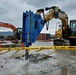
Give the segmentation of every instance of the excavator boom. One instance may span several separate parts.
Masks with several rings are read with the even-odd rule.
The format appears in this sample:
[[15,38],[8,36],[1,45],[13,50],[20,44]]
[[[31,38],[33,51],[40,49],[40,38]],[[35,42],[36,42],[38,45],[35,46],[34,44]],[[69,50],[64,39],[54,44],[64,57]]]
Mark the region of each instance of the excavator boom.
[[[36,14],[40,14],[43,13],[44,14],[44,10],[48,11],[49,9],[49,12],[47,14],[43,15],[44,16],[43,19],[45,22],[45,23],[53,19],[53,18],[58,19],[60,19],[62,23],[62,25],[64,32],[63,33],[59,33],[58,35],[58,31],[57,34],[56,38],[58,36],[59,38],[59,36],[59,35],[64,34],[66,34],[64,36],[60,36],[60,37],[66,37],[67,39],[68,35],[68,18],[67,14],[56,6],[51,6],[53,7],[46,7],[43,11],[43,9],[38,10],[40,9],[37,10]],[[60,28],[60,30],[61,30],[61,29]],[[59,30],[59,32],[60,32],[60,31]]]
[[13,25],[8,23],[0,22],[0,27],[3,27],[12,29],[14,33],[16,31],[16,27]]

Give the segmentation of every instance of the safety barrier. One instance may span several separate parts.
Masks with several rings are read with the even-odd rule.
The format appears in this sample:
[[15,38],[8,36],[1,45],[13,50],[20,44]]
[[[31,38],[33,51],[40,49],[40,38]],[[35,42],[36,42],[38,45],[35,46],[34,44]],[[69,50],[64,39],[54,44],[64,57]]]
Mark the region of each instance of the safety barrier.
[[40,50],[38,51],[46,49],[47,50],[76,50],[76,46],[32,46],[30,47],[14,47],[10,48],[12,47],[6,48],[0,48],[0,51],[7,50],[11,51],[12,50],[28,50],[26,51],[35,50]]
[[[38,52],[38,51],[45,50],[54,50],[54,52],[60,50],[71,50],[75,51],[76,50],[76,46],[32,46],[28,47],[14,47],[10,48],[12,47],[4,48],[0,48],[0,55],[2,55],[14,50],[17,51],[10,56],[12,57],[17,53],[22,50],[25,50],[26,52],[27,53],[23,56],[25,56],[27,61],[28,57],[28,52],[32,50],[34,50]],[[49,53],[49,54],[44,57],[47,57],[51,54],[53,53]]]

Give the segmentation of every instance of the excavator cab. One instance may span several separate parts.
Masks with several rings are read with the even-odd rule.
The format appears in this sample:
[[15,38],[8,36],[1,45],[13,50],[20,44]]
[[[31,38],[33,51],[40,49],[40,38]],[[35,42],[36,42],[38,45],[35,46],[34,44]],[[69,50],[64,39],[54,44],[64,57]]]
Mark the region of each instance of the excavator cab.
[[15,35],[16,39],[20,39],[19,40],[21,39],[22,29],[23,28],[17,28],[14,35]]
[[70,23],[70,36],[76,36],[76,20],[71,20]]
[[72,20],[70,21],[69,30],[69,37],[70,45],[73,46],[71,45],[76,46],[76,20]]

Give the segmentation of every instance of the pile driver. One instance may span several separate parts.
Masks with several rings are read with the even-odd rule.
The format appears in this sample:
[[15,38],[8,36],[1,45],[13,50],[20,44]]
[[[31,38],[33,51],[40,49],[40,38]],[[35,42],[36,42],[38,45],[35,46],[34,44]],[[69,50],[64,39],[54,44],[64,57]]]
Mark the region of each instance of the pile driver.
[[[62,23],[62,25],[60,29],[57,29],[59,30],[55,32],[55,39],[53,41],[55,46],[56,45],[70,45],[68,44],[73,45],[75,46],[76,44],[76,20],[70,20],[70,25],[68,25],[68,18],[67,14],[56,6],[51,6],[53,7],[47,7],[44,9],[38,9],[35,14],[31,11],[29,11],[23,12],[23,29],[22,36],[22,40],[26,46],[30,46],[33,42],[35,42],[37,38],[44,26],[46,23],[46,28],[48,31],[49,21],[52,20],[53,18],[57,19],[60,19]],[[48,11],[49,12],[45,14],[44,11]],[[42,12],[43,16],[42,18],[41,14]]]

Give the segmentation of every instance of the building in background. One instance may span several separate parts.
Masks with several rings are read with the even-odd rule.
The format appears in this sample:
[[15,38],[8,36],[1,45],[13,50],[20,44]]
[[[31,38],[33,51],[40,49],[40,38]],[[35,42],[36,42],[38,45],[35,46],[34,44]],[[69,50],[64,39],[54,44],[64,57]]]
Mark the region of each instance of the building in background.
[[40,33],[37,39],[37,40],[44,41],[50,41],[50,34],[42,33],[41,34]]

